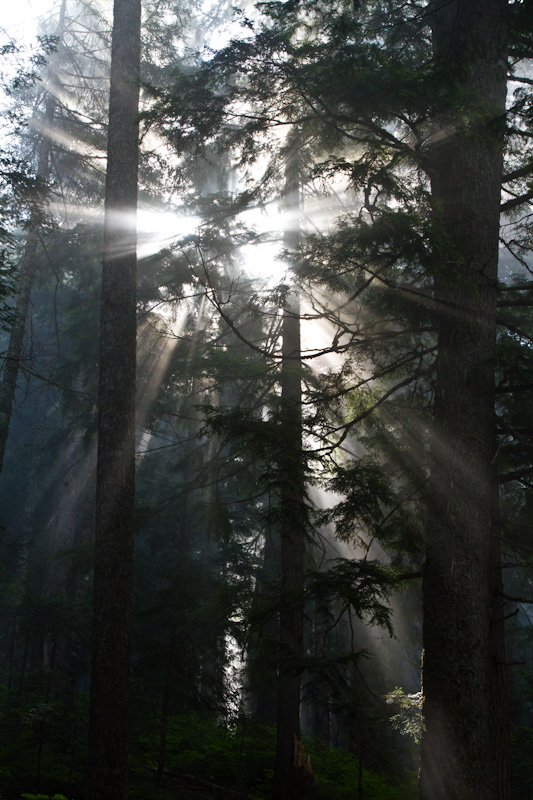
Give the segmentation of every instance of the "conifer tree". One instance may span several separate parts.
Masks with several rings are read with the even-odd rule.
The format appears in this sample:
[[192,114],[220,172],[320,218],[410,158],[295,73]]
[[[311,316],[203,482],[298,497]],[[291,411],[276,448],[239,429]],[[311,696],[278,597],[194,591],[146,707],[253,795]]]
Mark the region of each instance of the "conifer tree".
[[[425,731],[422,741],[420,787],[422,800],[483,797],[503,800],[510,797],[505,672],[501,659],[502,648],[494,646],[494,636],[500,632],[501,598],[495,596],[495,571],[500,568],[493,513],[495,438],[494,385],[500,196],[503,164],[502,149],[506,91],[507,0],[470,1],[432,4],[434,57],[442,76],[444,103],[434,119],[432,189],[435,206],[442,219],[443,234],[447,240],[442,258],[435,266],[435,300],[438,317],[438,350],[431,450],[431,472],[427,514],[426,553],[423,588],[424,642],[423,686]],[[458,88],[469,101],[469,122],[461,122],[454,105]]]
[[105,211],[99,370],[98,457],[97,470],[93,636],[90,719],[89,788],[91,800],[125,800],[127,791],[129,716],[129,683],[132,618],[135,470],[136,299],[136,215],[139,147],[138,118],[141,0],[114,0]]
[[[312,781],[312,774],[300,741],[300,710],[301,664],[303,655],[304,599],[304,562],[307,521],[305,498],[302,411],[300,313],[298,292],[290,289],[283,309],[282,346],[279,473],[280,579],[279,617],[280,621],[280,650],[277,695],[277,737],[274,770],[274,800],[303,799],[308,796]],[[300,169],[299,134],[296,129],[289,136],[286,160],[284,192],[287,216],[284,243],[289,252],[295,254],[299,248],[300,230]]]
[[[36,205],[32,211],[28,226],[28,235],[20,265],[18,292],[15,311],[15,317],[11,332],[0,385],[0,473],[2,470],[6,443],[8,435],[12,409],[23,350],[31,292],[36,275],[36,260],[42,223],[42,210]],[[47,78],[48,84],[42,127],[36,172],[37,178],[45,183],[49,177],[49,163],[52,146],[51,135],[54,125],[54,118],[57,105],[55,95],[57,78],[55,66],[57,56],[53,54],[49,65]],[[63,38],[67,0],[62,0],[56,31],[56,36],[60,44]]]

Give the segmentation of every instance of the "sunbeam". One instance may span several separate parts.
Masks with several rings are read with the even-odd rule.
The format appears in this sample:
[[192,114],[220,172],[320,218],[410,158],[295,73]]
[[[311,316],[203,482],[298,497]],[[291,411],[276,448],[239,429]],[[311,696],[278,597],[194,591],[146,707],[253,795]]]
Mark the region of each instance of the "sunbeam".
[[180,336],[183,332],[189,312],[184,302],[171,322],[164,317],[160,308],[158,314],[152,313],[138,328],[138,353],[137,408],[137,456],[141,457],[148,452],[153,433],[146,427],[149,416],[160,389],[164,377]]

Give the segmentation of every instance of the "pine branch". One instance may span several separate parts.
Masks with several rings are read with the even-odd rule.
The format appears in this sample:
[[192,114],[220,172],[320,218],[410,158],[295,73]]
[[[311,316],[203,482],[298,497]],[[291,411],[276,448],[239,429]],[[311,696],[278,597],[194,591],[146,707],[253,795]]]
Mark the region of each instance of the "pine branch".
[[496,304],[499,308],[510,307],[529,307],[533,306],[533,297],[531,298],[523,298],[516,300],[510,300],[500,301]]
[[507,183],[521,178],[530,176],[533,171],[533,165],[531,163],[516,169],[504,175],[502,179],[502,183]]
[[527,202],[533,198],[533,190],[532,190],[522,195],[511,199],[512,200],[507,201],[500,205],[500,212],[505,213]]
[[516,480],[525,483],[529,486],[529,484],[524,480],[526,476],[530,475],[532,471],[531,465],[520,470],[516,470],[503,474],[498,477],[498,483],[501,484],[510,482]]
[[506,600],[513,602],[528,604],[533,604],[533,598],[528,598],[520,596],[511,596],[501,592],[501,596]]

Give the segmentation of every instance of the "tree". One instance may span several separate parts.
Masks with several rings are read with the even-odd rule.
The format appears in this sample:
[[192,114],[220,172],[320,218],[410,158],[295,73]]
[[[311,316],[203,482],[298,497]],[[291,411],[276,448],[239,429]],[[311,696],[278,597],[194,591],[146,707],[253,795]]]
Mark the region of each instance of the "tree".
[[[280,587],[279,610],[280,628],[279,632],[280,644],[277,697],[277,733],[273,796],[277,800],[308,797],[312,780],[312,773],[300,741],[300,697],[303,650],[304,604],[304,562],[307,527],[307,512],[305,504],[305,470],[303,448],[300,318],[298,293],[290,290],[283,309],[279,472]],[[289,252],[295,254],[299,248],[300,230],[300,178],[299,133],[295,130],[289,135],[285,174],[285,199],[287,215],[284,243]]]
[[[12,327],[0,387],[0,473],[2,468],[17,380],[23,349],[31,292],[35,278],[37,252],[42,221],[42,209],[36,204],[31,212],[28,228],[28,235],[21,264],[14,323]],[[56,106],[56,98],[52,92],[48,92],[43,117],[43,133],[41,137],[36,174],[41,181],[46,182],[49,176],[49,162],[52,144],[49,132],[53,129]],[[62,0],[56,34],[58,41],[62,40],[64,30],[66,7],[66,0]],[[56,83],[55,55],[53,55],[48,70],[48,81],[52,86]]]
[[126,796],[128,767],[129,685],[132,614],[135,471],[136,298],[136,216],[139,144],[138,138],[141,0],[115,0],[112,45],[105,212],[101,318],[95,549],[93,641],[91,683],[89,778],[91,799],[123,800]]
[[[501,611],[501,598],[495,595],[498,550],[492,516],[495,448],[494,388],[499,220],[506,79],[507,2],[470,0],[432,5],[434,56],[441,79],[443,101],[434,120],[432,164],[432,190],[436,212],[441,215],[445,248],[435,267],[435,300],[438,317],[438,350],[431,448],[431,469],[423,592],[424,633],[423,706],[425,726],[421,754],[420,789],[423,800],[484,797],[509,798],[509,771],[504,668],[494,640]],[[465,123],[459,118],[460,97],[468,99],[469,115]]]

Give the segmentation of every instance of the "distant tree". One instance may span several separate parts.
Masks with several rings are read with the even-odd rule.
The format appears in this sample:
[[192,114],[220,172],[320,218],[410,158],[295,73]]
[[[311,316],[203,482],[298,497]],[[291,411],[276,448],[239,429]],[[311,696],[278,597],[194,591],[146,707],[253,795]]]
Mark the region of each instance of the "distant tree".
[[[28,234],[19,270],[19,280],[14,322],[12,327],[0,385],[0,471],[2,470],[5,448],[8,435],[12,409],[23,349],[31,292],[35,278],[37,253],[40,231],[42,224],[42,210],[39,204],[34,204],[28,224]],[[51,132],[53,128],[57,102],[53,92],[48,90],[44,110],[36,174],[38,179],[45,184],[49,177],[49,163],[52,147]],[[56,32],[57,39],[61,40],[63,36],[67,0],[63,0],[60,9]],[[55,55],[53,54],[49,65],[47,79],[52,87],[56,82]]]

